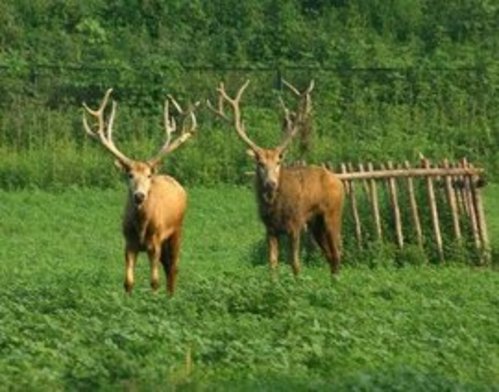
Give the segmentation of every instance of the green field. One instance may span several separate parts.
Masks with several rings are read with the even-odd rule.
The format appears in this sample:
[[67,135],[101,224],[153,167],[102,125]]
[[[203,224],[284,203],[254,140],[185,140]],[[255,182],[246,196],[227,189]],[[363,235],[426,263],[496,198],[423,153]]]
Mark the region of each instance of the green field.
[[[280,390],[300,389],[317,390],[482,390],[499,388],[499,276],[495,268],[476,268],[460,265],[369,269],[360,265],[344,267],[340,279],[332,281],[326,262],[307,262],[299,279],[293,279],[289,265],[281,264],[277,282],[270,279],[262,250],[263,229],[257,220],[252,191],[244,187],[218,186],[214,188],[192,188],[181,261],[178,290],[174,298],[168,300],[162,291],[154,296],[149,289],[147,261],[143,255],[138,266],[136,288],[131,298],[122,291],[123,269],[120,217],[125,190],[72,189],[59,193],[31,190],[0,193],[0,390],[148,390],[163,389]],[[499,244],[498,186],[489,185],[486,192],[489,227],[495,250]]]

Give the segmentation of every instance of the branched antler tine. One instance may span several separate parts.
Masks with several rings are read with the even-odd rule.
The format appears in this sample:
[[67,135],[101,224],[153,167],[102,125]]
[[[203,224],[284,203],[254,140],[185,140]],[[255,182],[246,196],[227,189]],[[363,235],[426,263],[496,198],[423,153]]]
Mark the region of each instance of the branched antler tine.
[[175,127],[175,123],[171,124],[169,113],[169,103],[168,99],[166,99],[164,105],[164,123],[166,138],[166,142],[165,140],[164,146],[169,144],[171,140],[171,135],[173,131],[174,133]]
[[240,106],[239,105],[242,95],[249,84],[250,80],[248,79],[240,88],[234,98],[229,97],[225,90],[223,83],[220,83],[219,89],[217,89],[222,97],[231,104],[234,113],[234,117],[233,121],[237,132],[240,137],[250,148],[254,150],[258,150],[260,148],[247,136],[245,129],[244,124],[241,118]]
[[282,96],[279,96],[279,102],[285,114],[290,111],[287,109],[289,108],[287,108],[283,99]]
[[185,118],[189,117],[190,119],[190,125],[188,128],[186,125],[187,121],[184,119],[182,126],[182,130],[181,134],[189,133],[190,134],[194,134],[197,128],[197,120],[195,115],[194,112],[199,106],[200,105],[200,101],[198,101],[191,105],[187,111],[182,110],[180,106],[175,100],[176,107],[177,106],[178,107],[180,112],[185,116]]
[[249,84],[250,82],[249,78],[241,87],[238,92],[235,99],[235,100],[238,104],[240,100],[243,93]]
[[[183,110],[176,100],[169,94],[168,98],[165,102],[164,117],[165,125],[166,141],[154,158],[150,159],[149,163],[153,165],[157,164],[162,158],[176,149],[191,137],[197,127],[197,123],[194,111],[199,105],[198,101],[187,111]],[[182,130],[180,135],[175,140],[171,141],[172,135],[176,130],[176,122],[174,117],[169,114],[169,103],[170,101],[178,112],[184,117],[190,116],[191,120],[191,125],[189,129],[185,126],[185,117],[182,124]]]
[[309,85],[305,92],[307,95],[311,93],[313,90],[315,86],[315,82],[312,78]]
[[311,97],[310,95],[313,89],[315,84],[313,79],[312,79],[307,89],[305,90],[304,95],[304,111],[303,116],[305,117],[309,115],[312,109]]
[[230,118],[225,114],[224,109],[224,98],[222,94],[218,94],[218,109],[217,109],[212,105],[210,100],[208,99],[206,103],[209,110],[213,111],[212,112],[226,121],[231,122]]
[[281,98],[283,97],[279,97],[279,101],[284,113],[284,119],[285,129],[287,133],[291,132],[292,120],[291,116],[292,114],[288,108],[287,108],[283,99]]
[[[197,128],[197,121],[196,117],[194,113],[194,109],[191,109],[189,114],[191,119],[191,125],[189,130],[188,133],[195,133],[195,132]],[[195,106],[196,108],[199,104],[199,101]]]
[[283,141],[280,144],[277,148],[281,151],[284,151],[287,147],[290,142],[297,133],[299,129],[299,120],[298,118],[293,122],[290,117],[289,112],[288,111],[288,115],[285,120],[287,124],[286,129],[286,134]]
[[113,99],[112,105],[112,109],[110,117],[108,122],[107,131],[107,139],[112,142],[112,135],[114,122],[117,104]]
[[285,105],[283,99],[280,97],[281,104],[284,110],[287,134],[281,143],[278,148],[282,151],[286,148],[292,139],[297,133],[300,127],[306,118],[310,114],[311,108],[311,99],[310,95],[314,87],[314,80],[312,80],[306,90],[302,93],[290,83],[283,79],[283,83],[296,95],[301,98],[300,99],[297,112],[290,112]]
[[219,93],[218,100],[218,104],[219,110],[222,116],[228,118],[225,114],[224,109],[224,99],[222,95],[220,94]]
[[83,102],[83,106],[88,113],[97,118],[98,123],[98,127],[97,131],[92,131],[92,130],[88,123],[85,113],[83,115],[83,123],[86,133],[90,136],[99,140],[103,146],[119,160],[126,165],[131,165],[132,160],[124,155],[115,145],[112,139],[112,133],[117,103],[113,101],[111,114],[108,123],[106,133],[104,133],[105,124],[104,115],[104,111],[107,105],[112,90],[110,87],[106,92],[100,107],[96,110],[91,109]]
[[175,107],[175,108],[179,113],[183,115],[184,113],[184,111],[178,103],[174,98],[172,95],[167,95],[168,98],[172,103]]
[[[83,115],[82,119],[84,127],[85,132],[91,137],[96,138],[98,138],[97,134],[93,131],[91,129],[88,123],[88,121],[86,117],[85,112],[83,112]],[[85,103],[84,106],[86,106]]]
[[300,96],[301,96],[301,94],[299,90],[290,83],[284,79],[282,79],[283,84],[289,88],[295,95]]
[[97,133],[91,130],[91,128],[88,123],[85,113],[83,113],[83,120],[84,126],[86,133],[95,138],[98,138],[98,134],[102,133],[104,130],[104,120],[103,116],[104,114],[104,110],[107,105],[108,100],[111,93],[113,92],[111,88],[107,90],[99,108],[96,110],[91,109],[84,101],[83,106],[88,113],[97,118],[98,122],[98,128]]

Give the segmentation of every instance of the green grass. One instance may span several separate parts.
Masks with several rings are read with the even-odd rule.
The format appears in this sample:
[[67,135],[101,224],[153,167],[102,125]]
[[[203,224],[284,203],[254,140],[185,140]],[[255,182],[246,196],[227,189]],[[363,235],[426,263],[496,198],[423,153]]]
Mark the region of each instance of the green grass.
[[[262,228],[257,219],[252,192],[246,188],[220,186],[212,189],[190,188],[190,206],[186,222],[178,289],[175,297],[168,300],[162,291],[155,296],[149,290],[147,261],[143,255],[138,266],[135,292],[128,298],[122,291],[123,269],[120,219],[125,190],[70,189],[59,194],[37,191],[0,192],[0,389],[27,390],[99,389],[124,390],[176,389],[265,390],[319,389],[336,390],[482,390],[499,387],[499,274],[492,268],[474,268],[461,265],[370,269],[361,265],[345,267],[339,280],[331,280],[326,262],[305,264],[301,278],[294,280],[289,266],[282,263],[277,282],[270,279],[262,254]],[[485,195],[490,234],[494,247],[499,246],[498,186],[489,186]]]

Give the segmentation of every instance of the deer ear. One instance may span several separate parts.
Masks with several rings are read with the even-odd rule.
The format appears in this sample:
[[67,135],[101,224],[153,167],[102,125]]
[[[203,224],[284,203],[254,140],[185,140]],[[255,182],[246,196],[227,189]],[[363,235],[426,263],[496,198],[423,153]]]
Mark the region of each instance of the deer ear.
[[255,151],[251,149],[247,149],[246,151],[247,155],[255,159],[256,159],[256,155]]
[[151,160],[147,162],[151,170],[152,175],[153,174],[156,174],[158,172],[158,168],[160,165],[160,161],[158,160]]
[[158,168],[159,164],[156,163],[156,164],[151,165],[151,174],[157,174],[159,169]]

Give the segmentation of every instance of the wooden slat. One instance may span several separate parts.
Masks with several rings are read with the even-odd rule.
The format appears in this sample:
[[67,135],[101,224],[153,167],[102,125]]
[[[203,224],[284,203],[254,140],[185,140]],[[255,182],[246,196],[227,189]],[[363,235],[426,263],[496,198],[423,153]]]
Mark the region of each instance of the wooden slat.
[[[482,246],[482,250],[481,264],[490,264],[491,260],[491,251],[485,215],[481,193],[480,188],[476,187],[474,181],[472,181],[472,191],[476,213],[477,213],[478,227],[480,237]],[[473,167],[471,164],[468,166]]]
[[[407,187],[408,189],[410,206],[411,210],[412,220],[416,233],[418,245],[423,250],[423,239],[421,223],[419,215],[419,209],[417,204],[414,190],[414,186],[412,177],[407,177]],[[411,169],[409,162],[405,161],[404,165],[407,169]]]
[[[443,245],[438,214],[438,210],[435,195],[434,189],[433,180],[431,176],[427,176],[426,179],[428,199],[429,204],[434,235],[437,247],[438,254],[441,262],[444,262]],[[429,169],[430,165],[429,161],[425,157],[422,160],[422,166],[427,169]]]
[[380,170],[363,172],[345,173],[340,173],[336,175],[343,180],[366,179],[381,179],[391,177],[397,178],[402,177],[435,177],[447,175],[455,176],[458,175],[479,175],[483,173],[483,169],[477,168],[465,168],[461,167],[444,169],[446,168],[413,168],[410,170],[403,169],[385,170]]
[[[402,229],[402,224],[400,210],[398,200],[398,195],[395,178],[391,177],[388,180],[390,198],[392,207],[395,227],[397,243],[399,248],[403,248],[404,244],[404,239]],[[387,164],[388,170],[393,170],[393,164],[390,160]]]
[[[377,239],[381,241],[383,237],[382,234],[381,222],[379,210],[378,198],[376,180],[372,177],[365,177],[370,179],[369,184],[371,196],[371,205],[372,207],[374,220]],[[373,164],[369,162],[366,174],[372,174],[374,171]]]
[[[445,184],[446,194],[452,218],[454,235],[457,241],[461,242],[462,238],[458,212],[457,208],[456,193],[453,188],[452,183],[451,176],[447,175],[444,178]],[[450,168],[448,159],[443,160],[443,168]]]
[[[370,202],[370,196],[369,185],[367,179],[362,179],[362,183],[365,194],[369,202]],[[365,168],[363,164],[359,162],[358,167],[358,172],[363,173],[365,172]]]
[[[472,189],[473,183],[471,176],[464,176],[464,191],[465,203],[469,212],[469,216],[470,220],[472,233],[476,248],[479,250],[481,249],[481,241],[478,227],[478,223],[477,214],[473,197]],[[462,158],[461,164],[463,168],[468,168],[468,162],[466,158]]]
[[[362,245],[362,232],[360,220],[357,205],[355,185],[353,181],[349,184],[350,190],[349,194],[350,196],[350,203],[354,220],[356,237],[359,247],[363,246]],[[348,167],[348,171],[352,171],[353,169],[351,164],[349,162]]]

